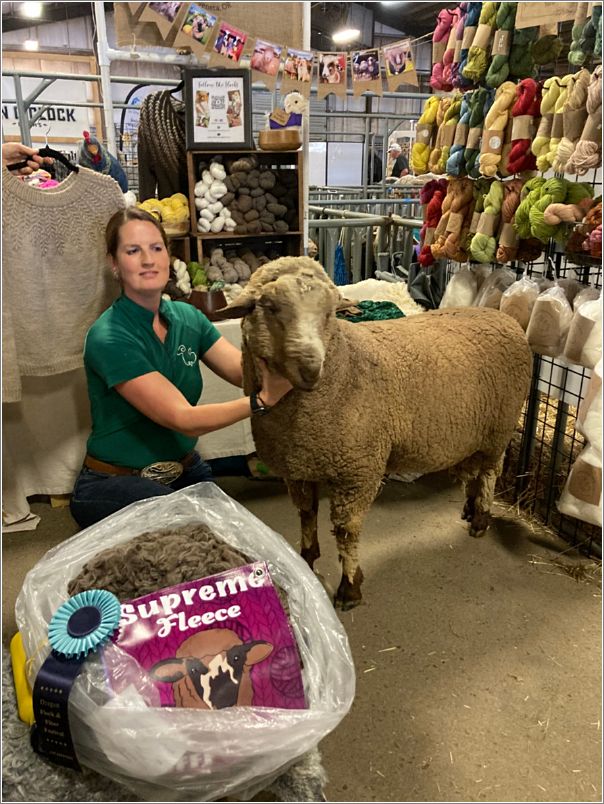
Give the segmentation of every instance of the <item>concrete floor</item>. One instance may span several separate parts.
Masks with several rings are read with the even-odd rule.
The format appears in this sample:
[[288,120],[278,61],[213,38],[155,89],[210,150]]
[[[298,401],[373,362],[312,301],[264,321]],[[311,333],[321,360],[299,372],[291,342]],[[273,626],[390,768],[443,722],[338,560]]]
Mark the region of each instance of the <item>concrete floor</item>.
[[[348,634],[357,671],[357,694],[351,713],[320,745],[328,776],[327,799],[337,801],[602,801],[601,598],[600,575],[592,563],[568,550],[567,544],[515,517],[508,509],[497,507],[494,525],[482,540],[471,539],[459,517],[463,493],[444,474],[406,484],[390,481],[374,504],[365,525],[360,554],[365,576],[363,605],[340,616]],[[40,503],[32,507],[43,519],[35,532],[5,534],[3,541],[3,638],[6,643],[15,630],[13,604],[26,572],[48,549],[77,530],[67,510]],[[280,482],[224,479],[220,486],[294,545],[298,539],[297,515]],[[327,504],[320,511],[322,556],[315,566],[335,589],[340,576],[334,540],[329,533]],[[585,577],[577,581],[554,561],[584,567]]]

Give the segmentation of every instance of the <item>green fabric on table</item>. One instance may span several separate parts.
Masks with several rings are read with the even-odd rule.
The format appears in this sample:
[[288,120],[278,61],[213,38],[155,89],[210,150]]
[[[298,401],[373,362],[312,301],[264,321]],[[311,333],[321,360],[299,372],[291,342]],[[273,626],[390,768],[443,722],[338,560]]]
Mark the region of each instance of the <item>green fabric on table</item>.
[[356,314],[345,311],[338,311],[335,317],[348,320],[354,323],[368,321],[395,319],[406,316],[395,303],[387,301],[377,301],[365,300],[354,303],[351,306],[360,310],[362,312]]

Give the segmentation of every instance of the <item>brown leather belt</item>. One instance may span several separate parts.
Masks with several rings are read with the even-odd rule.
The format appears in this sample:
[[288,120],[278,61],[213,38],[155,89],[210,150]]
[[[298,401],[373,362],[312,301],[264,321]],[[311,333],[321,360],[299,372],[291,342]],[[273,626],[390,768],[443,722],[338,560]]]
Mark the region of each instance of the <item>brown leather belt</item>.
[[[97,459],[87,454],[83,462],[84,466],[95,471],[116,475],[135,476],[140,475],[142,469],[137,469],[121,466],[114,465]],[[187,468],[193,461],[197,454],[195,451],[191,451],[177,462],[181,464],[183,468]]]

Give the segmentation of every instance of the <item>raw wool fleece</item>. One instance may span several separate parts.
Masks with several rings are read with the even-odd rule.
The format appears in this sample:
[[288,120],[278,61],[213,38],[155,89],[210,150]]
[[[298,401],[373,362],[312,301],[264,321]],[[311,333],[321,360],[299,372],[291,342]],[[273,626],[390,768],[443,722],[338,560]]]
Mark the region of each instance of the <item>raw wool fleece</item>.
[[464,515],[471,520],[471,531],[477,535],[486,529],[495,480],[529,386],[532,358],[523,332],[516,321],[496,310],[477,308],[433,311],[403,319],[380,322],[352,323],[335,318],[340,295],[319,264],[307,258],[282,258],[260,268],[231,307],[224,310],[224,317],[241,317],[245,393],[260,390],[260,357],[267,360],[269,367],[287,376],[295,387],[264,417],[252,417],[252,428],[258,455],[276,475],[283,477],[302,517],[302,554],[311,566],[320,553],[316,537],[317,483],[326,483],[331,503],[331,517],[344,570],[336,601],[346,607],[360,602],[362,575],[358,560],[358,540],[362,521],[379,489],[384,475],[390,472],[423,474],[449,468],[467,483],[468,503]]
[[342,296],[353,301],[391,301],[407,316],[413,315],[423,312],[424,308],[412,299],[405,283],[397,282],[390,282],[373,279],[369,279],[356,283],[342,286],[338,288]]
[[3,371],[2,386],[4,402],[18,402],[21,398],[21,376],[48,376],[73,370],[83,366],[83,346],[87,329],[118,295],[119,289],[106,266],[104,231],[109,218],[126,203],[118,184],[112,178],[81,167],[79,172],[70,174],[59,186],[44,191],[28,186],[4,169],[2,185],[3,256],[2,260],[3,316],[2,340],[3,354]]
[[[171,586],[205,577],[250,563],[251,559],[222,541],[205,524],[194,524],[176,529],[145,532],[125,543],[99,552],[94,559],[86,563],[78,575],[68,585],[69,596],[94,588],[103,588],[113,593],[121,600],[132,599]],[[267,788],[284,801],[324,801],[322,791],[326,778],[318,749],[312,749],[285,771]],[[286,594],[276,586],[284,608],[288,611]]]

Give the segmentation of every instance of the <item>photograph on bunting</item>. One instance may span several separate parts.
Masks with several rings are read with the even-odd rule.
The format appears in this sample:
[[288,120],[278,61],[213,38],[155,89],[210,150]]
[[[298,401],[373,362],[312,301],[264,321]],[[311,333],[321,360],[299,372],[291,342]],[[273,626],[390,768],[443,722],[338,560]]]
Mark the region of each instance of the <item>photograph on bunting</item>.
[[252,69],[254,79],[262,82],[269,88],[274,88],[279,69],[283,47],[260,39],[256,39],[250,61],[250,68]]
[[235,28],[228,23],[221,21],[217,27],[217,33],[212,48],[210,63],[220,63],[224,64],[226,62],[239,63],[243,52],[244,47],[248,38],[248,34]]
[[371,50],[355,51],[351,52],[351,67],[353,91],[356,96],[365,91],[369,90],[378,94],[382,95],[379,52],[376,48]]
[[320,99],[331,93],[339,95],[345,95],[346,91],[346,68],[347,54],[343,52],[322,53],[318,53],[318,98]]
[[177,44],[185,43],[194,44],[201,47],[201,52],[204,51],[210,40],[217,18],[201,6],[192,2],[188,9],[179,33]]
[[310,88],[312,76],[313,60],[313,51],[304,51],[288,48],[283,68],[283,76],[281,84],[281,92],[295,90],[306,96],[310,95]]
[[227,149],[242,149],[247,150],[253,148],[253,139],[251,127],[251,88],[250,71],[246,69],[223,70],[195,68],[186,71],[185,79],[186,129],[187,149],[202,149],[216,147]]
[[382,48],[387,82],[389,91],[395,91],[399,84],[410,84],[416,86],[418,85],[418,81],[411,49],[411,39],[404,39]]
[[141,15],[141,21],[153,21],[157,26],[163,38],[165,38],[169,35],[173,28],[178,15],[182,7],[186,5],[180,2],[149,2]]

